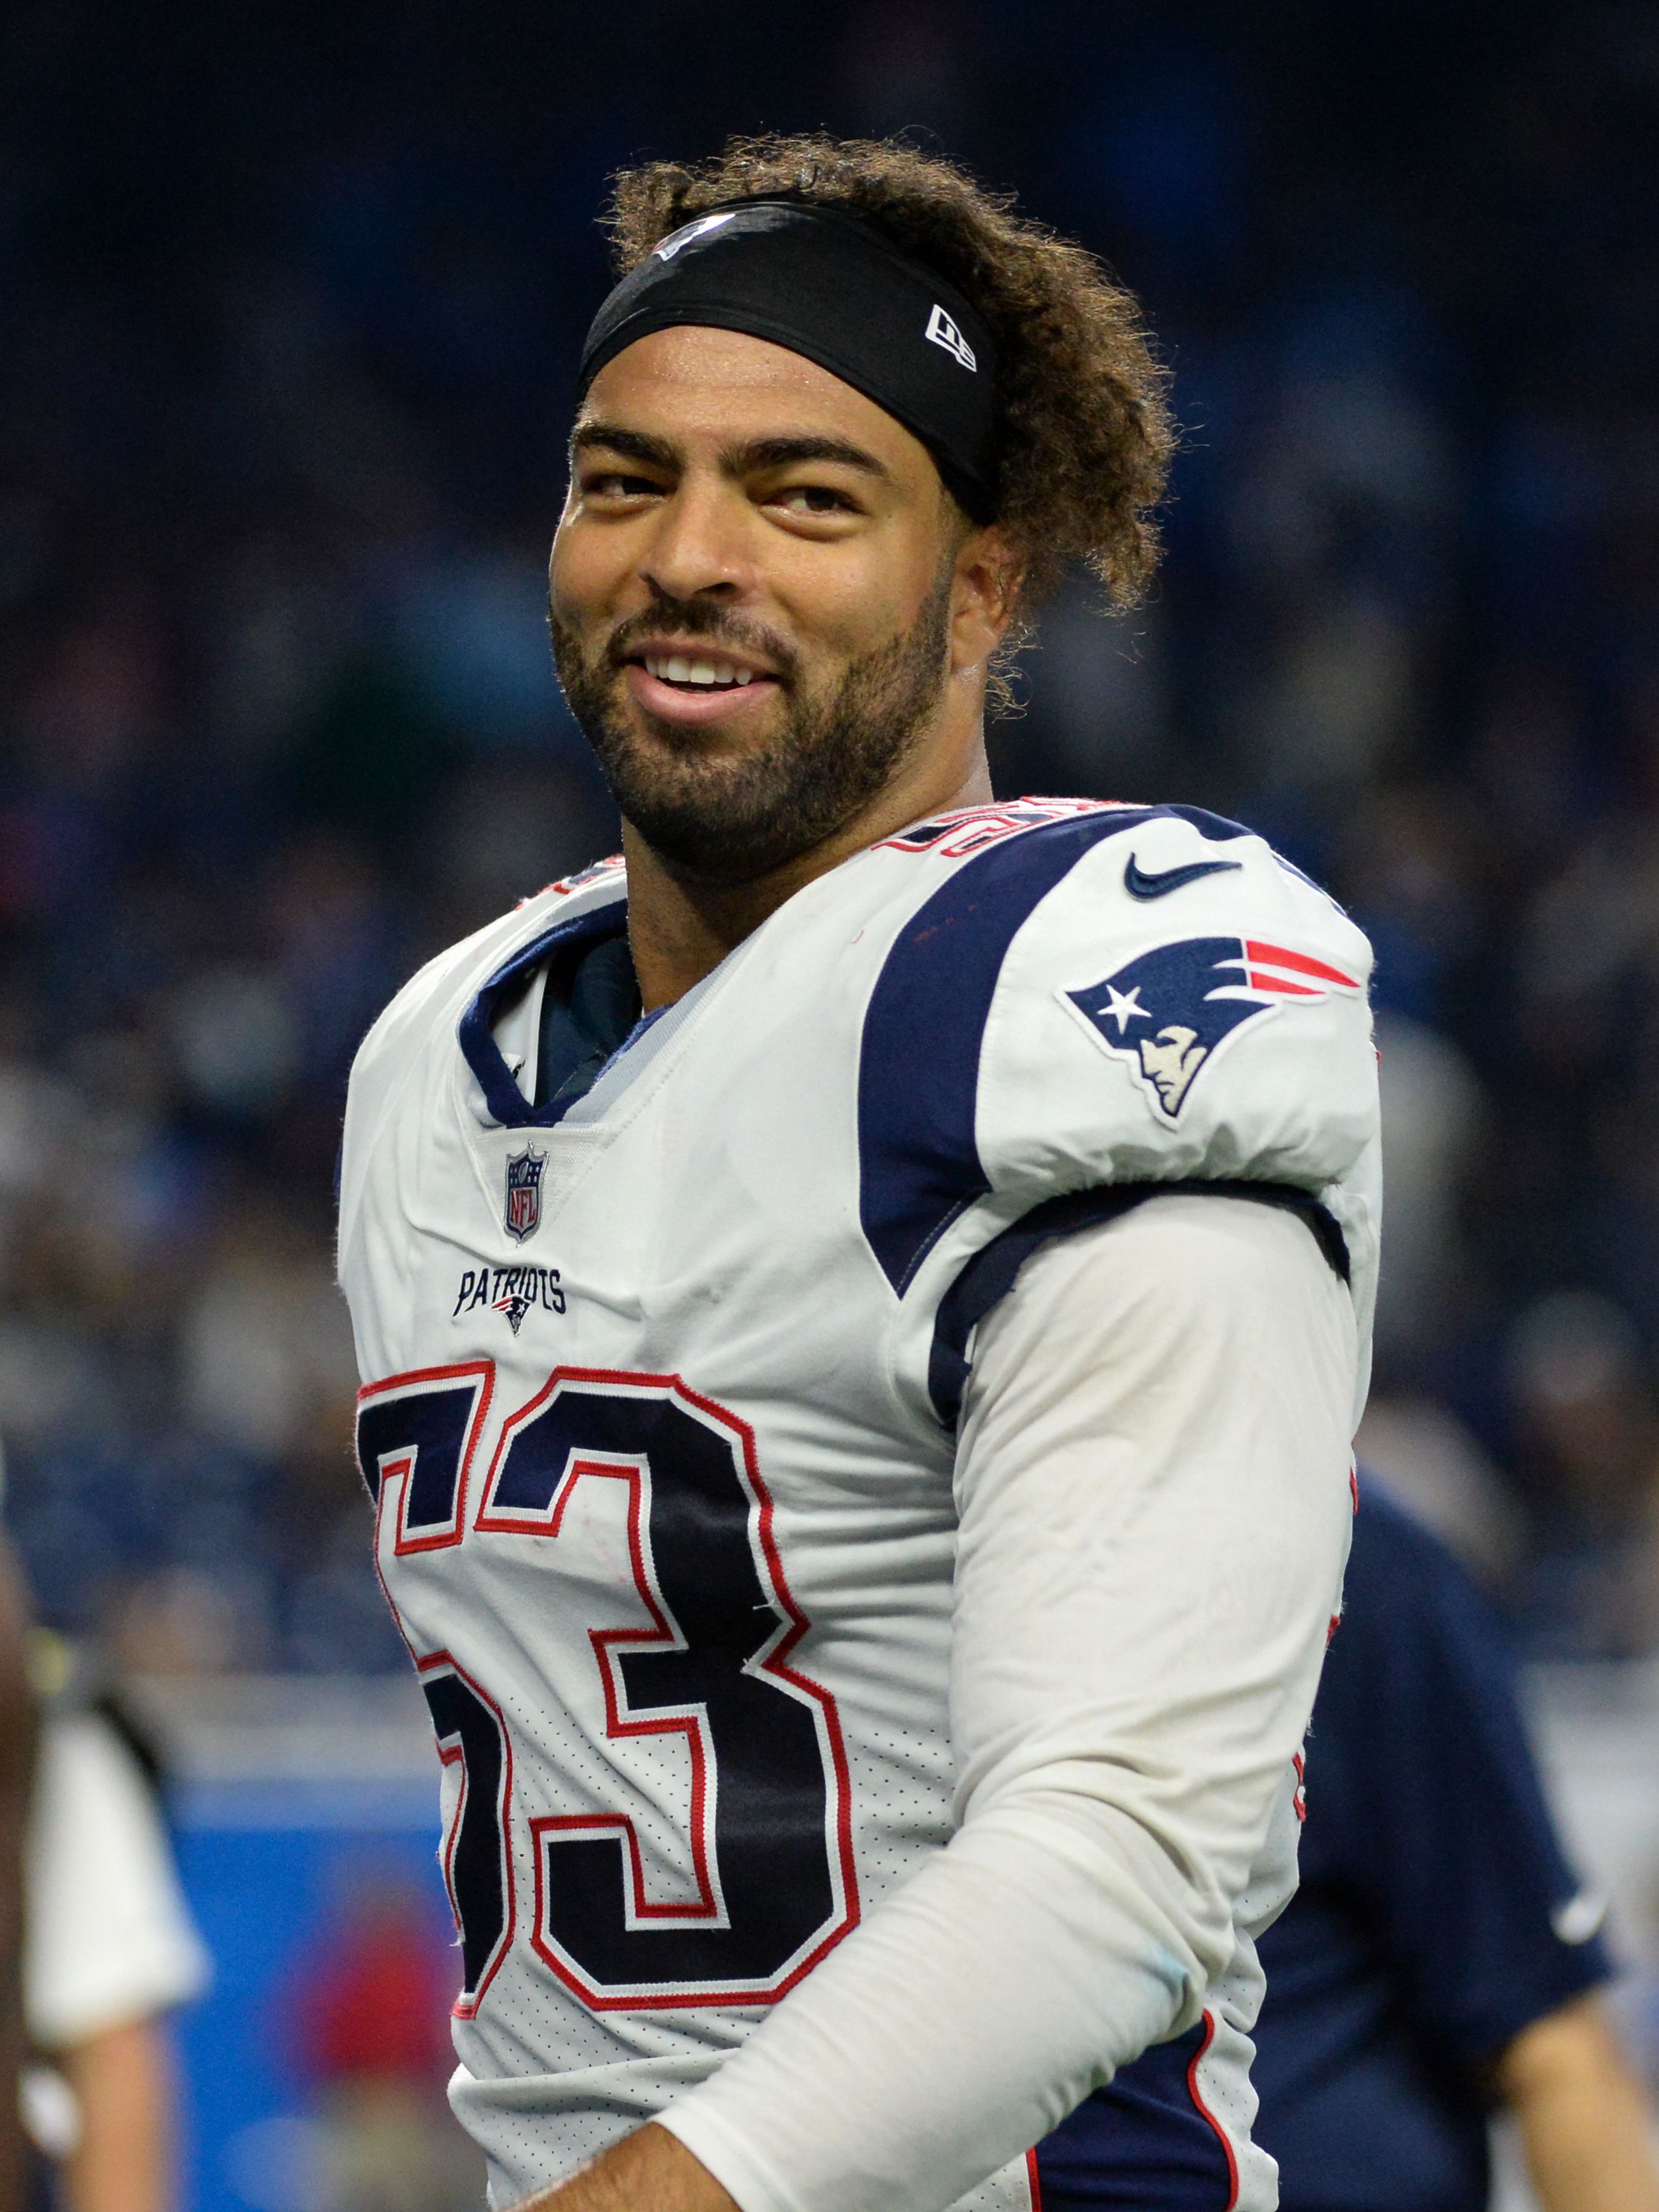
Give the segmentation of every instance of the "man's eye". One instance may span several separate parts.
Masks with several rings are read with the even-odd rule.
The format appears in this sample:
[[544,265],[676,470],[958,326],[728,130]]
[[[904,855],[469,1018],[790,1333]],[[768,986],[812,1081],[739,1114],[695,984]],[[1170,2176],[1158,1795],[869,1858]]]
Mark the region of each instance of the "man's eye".
[[857,512],[853,501],[842,493],[826,485],[801,485],[788,488],[775,495],[774,503],[781,505],[794,513],[815,516]]
[[583,494],[589,498],[623,498],[657,494],[662,488],[653,480],[617,471],[605,471],[583,477]]

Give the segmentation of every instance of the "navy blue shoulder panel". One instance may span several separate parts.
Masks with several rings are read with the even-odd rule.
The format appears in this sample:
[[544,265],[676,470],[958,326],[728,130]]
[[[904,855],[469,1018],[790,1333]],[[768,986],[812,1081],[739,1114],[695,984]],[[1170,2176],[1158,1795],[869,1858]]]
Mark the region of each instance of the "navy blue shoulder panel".
[[1336,1219],[1310,1193],[1293,1186],[1240,1179],[1143,1182],[1088,1188],[1042,1201],[989,1242],[969,1260],[939,1303],[929,1361],[928,1389],[935,1410],[945,1427],[956,1426],[970,1369],[965,1352],[973,1328],[1012,1288],[1022,1266],[1040,1245],[1119,1216],[1155,1196],[1192,1194],[1243,1199],[1284,1208],[1305,1221],[1327,1262],[1345,1284],[1350,1281],[1350,1261],[1346,1242]]
[[1251,834],[1238,824],[1187,805],[1108,809],[1024,830],[965,862],[908,921],[887,957],[866,1013],[860,1069],[860,1217],[865,1236],[890,1282],[901,1295],[927,1251],[958,1212],[988,1189],[975,1139],[981,1043],[993,996],[1010,943],[1038,904],[1097,843],[1160,818],[1180,817],[1212,842]]
[[551,926],[510,957],[483,985],[464,1012],[458,1028],[459,1043],[495,1121],[504,1127],[548,1127],[559,1122],[576,1100],[569,1098],[537,1109],[526,1099],[495,1042],[493,1025],[505,996],[556,947],[592,943],[621,933],[627,927],[627,903],[624,898],[607,902]]

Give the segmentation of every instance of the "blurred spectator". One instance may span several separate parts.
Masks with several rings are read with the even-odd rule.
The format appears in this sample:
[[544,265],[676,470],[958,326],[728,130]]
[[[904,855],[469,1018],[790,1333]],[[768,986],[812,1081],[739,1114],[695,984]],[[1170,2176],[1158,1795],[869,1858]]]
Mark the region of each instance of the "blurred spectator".
[[324,2193],[331,2212],[453,2212],[479,2193],[478,2157],[449,2114],[442,2087],[453,2060],[447,2028],[447,2002],[456,1983],[453,1960],[435,1934],[426,1900],[367,1864],[349,1869],[333,1923],[313,1947],[285,1998],[289,2027],[303,2071],[316,2088],[323,2121]]
[[[1084,796],[1159,799],[1180,769],[1171,756],[1166,635],[1154,609],[1104,620],[1091,592],[1077,579],[1061,591],[1042,617],[1035,650],[1024,662],[1023,683],[1039,703],[1043,781],[1056,790]],[[1008,759],[1007,774],[1016,776],[1022,726],[991,732],[992,744]]]
[[1455,1415],[1430,1396],[1373,1389],[1356,1441],[1357,1455],[1417,1517],[1436,1534],[1494,1596],[1506,1592],[1525,1553],[1526,1523],[1523,1510],[1480,1444]]
[[[26,1601],[9,1544],[0,1535],[0,2084],[21,2083],[25,2057],[24,1979],[24,1892],[31,1798],[37,1743],[34,1702],[27,1676]],[[21,2212],[33,2193],[32,2152],[21,2124],[21,2096],[0,2095],[0,2212]]]
[[1594,1997],[1612,1971],[1598,1932],[1605,1906],[1580,1889],[1557,1841],[1515,1702],[1509,1661],[1495,1622],[1443,1547],[1362,1474],[1343,1613],[1322,1676],[1308,1747],[1300,1891],[1260,1945],[1268,1988],[1256,2030],[1257,2137],[1279,2161],[1284,2212],[1483,2212],[1489,2195],[1487,2117],[1500,2106],[1514,2112],[1542,2212],[1659,2212],[1659,2177],[1640,2088]]
[[279,1458],[319,1401],[349,1406],[356,1383],[349,1325],[325,1258],[303,1224],[270,1206],[250,1206],[230,1215],[184,1310],[181,1348],[182,1409],[191,1425],[206,1437],[253,1458]]
[[1511,1385],[1517,1408],[1517,1460],[1533,1510],[1534,1533],[1527,1581],[1519,1603],[1522,1626],[1534,1649],[1556,1657],[1622,1657],[1649,1650],[1659,1637],[1659,1425],[1636,1332],[1626,1314],[1605,1298],[1583,1292],[1557,1294],[1528,1309],[1514,1329],[1510,1351]]
[[152,1790],[153,1775],[107,1714],[73,1699],[69,1661],[55,1638],[43,1638],[33,1671],[54,1688],[45,1722],[26,1852],[25,2020],[37,2059],[24,2076],[24,2108],[38,2145],[58,2164],[64,2212],[167,2212],[178,2202],[176,2088],[166,2015],[206,1985],[209,1964],[189,1920]]
[[246,1595],[224,1580],[184,1567],[172,1567],[134,1583],[112,1601],[106,1616],[106,1646],[112,1664],[125,1674],[163,1676],[258,1670],[270,1662],[270,1626],[262,1608],[248,1606]]
[[1376,1354],[1381,1373],[1423,1371],[1468,1301],[1467,1260],[1460,1219],[1462,1183],[1481,1138],[1486,1104],[1466,1059],[1451,1042],[1425,1024],[1385,1009],[1376,1019],[1382,1142],[1388,1212],[1388,1255],[1377,1288]]

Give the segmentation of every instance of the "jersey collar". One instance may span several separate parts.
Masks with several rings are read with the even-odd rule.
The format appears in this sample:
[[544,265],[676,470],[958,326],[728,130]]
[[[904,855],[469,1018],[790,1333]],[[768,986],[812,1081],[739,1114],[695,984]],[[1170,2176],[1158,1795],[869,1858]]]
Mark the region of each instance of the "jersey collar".
[[561,921],[538,934],[495,969],[471,999],[458,1025],[458,1041],[493,1121],[503,1127],[549,1127],[557,1125],[578,1101],[573,1097],[537,1108],[526,1098],[495,1042],[492,1030],[504,999],[523,978],[559,949],[589,945],[624,933],[627,927],[627,901],[621,897]]

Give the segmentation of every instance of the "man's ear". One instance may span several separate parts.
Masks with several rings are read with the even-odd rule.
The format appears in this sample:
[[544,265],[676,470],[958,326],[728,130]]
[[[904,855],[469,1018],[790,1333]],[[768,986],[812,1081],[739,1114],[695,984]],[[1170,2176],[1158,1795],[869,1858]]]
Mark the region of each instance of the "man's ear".
[[951,638],[951,666],[955,672],[987,662],[1016,617],[1024,564],[998,525],[969,527],[958,547],[953,567]]

